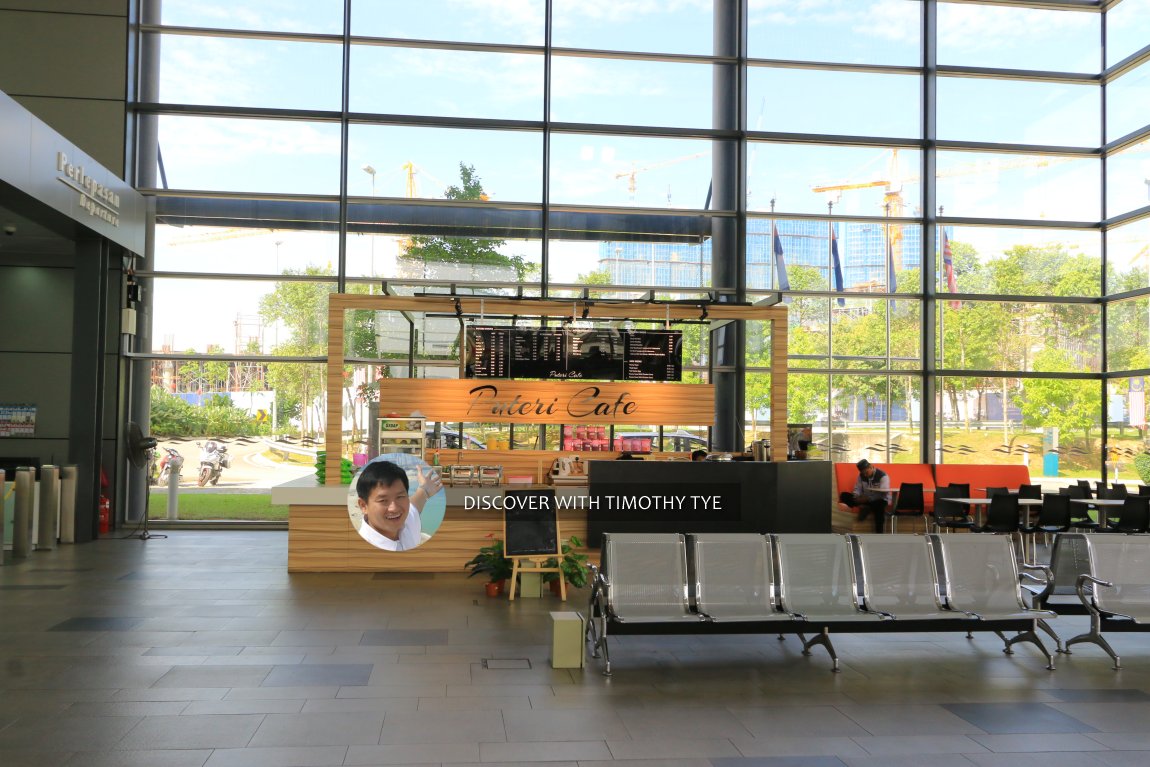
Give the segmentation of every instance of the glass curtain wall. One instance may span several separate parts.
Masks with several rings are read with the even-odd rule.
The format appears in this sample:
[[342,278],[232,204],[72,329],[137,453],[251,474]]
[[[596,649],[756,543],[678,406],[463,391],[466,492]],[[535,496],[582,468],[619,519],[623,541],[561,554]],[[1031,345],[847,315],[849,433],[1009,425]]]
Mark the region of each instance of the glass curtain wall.
[[[442,292],[692,300],[720,294],[738,300],[782,299],[790,312],[790,421],[814,427],[813,453],[836,460],[1026,462],[1036,477],[1101,476],[1112,431],[1139,451],[1144,432],[1133,397],[1150,362],[1132,339],[1149,325],[1146,204],[1148,0],[978,3],[936,0],[839,0],[782,6],[725,0],[648,4],[523,0],[513,5],[437,0],[414,4],[339,0],[142,0],[137,185],[156,202],[155,243],[143,273],[152,301],[151,341],[135,355],[150,380],[154,432],[200,442],[234,419],[234,438],[252,440],[253,462],[271,461],[276,478],[306,471],[324,416],[316,383],[323,370],[327,292]],[[449,321],[366,313],[350,332],[345,419],[354,434],[378,375],[454,375],[459,358]],[[750,322],[735,368],[745,401],[745,441],[765,433],[769,331]],[[705,326],[687,326],[690,380],[711,380]],[[282,437],[299,454],[296,466],[260,449]]]

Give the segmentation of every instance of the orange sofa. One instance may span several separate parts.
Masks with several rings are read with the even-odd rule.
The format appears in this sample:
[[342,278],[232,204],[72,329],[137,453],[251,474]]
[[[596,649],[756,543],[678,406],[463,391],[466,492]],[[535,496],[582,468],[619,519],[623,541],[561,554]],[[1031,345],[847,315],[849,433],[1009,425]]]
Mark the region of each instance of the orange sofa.
[[[836,532],[873,532],[873,523],[869,520],[860,523],[857,519],[859,509],[837,501],[840,493],[852,491],[859,475],[855,463],[834,463],[834,473],[836,484],[833,494],[835,501],[835,510],[832,514],[832,530]],[[919,483],[923,484],[926,514],[931,515],[933,508],[933,491],[936,486],[931,464],[893,464],[875,463],[877,468],[889,475],[891,489],[899,488],[903,482]],[[908,527],[909,531],[917,527]]]
[[945,486],[954,483],[968,483],[973,497],[985,497],[985,487],[1006,487],[1012,490],[1017,490],[1021,484],[1030,484],[1029,468],[1023,464],[1003,465],[969,464],[943,464],[934,466],[935,480],[938,486]]

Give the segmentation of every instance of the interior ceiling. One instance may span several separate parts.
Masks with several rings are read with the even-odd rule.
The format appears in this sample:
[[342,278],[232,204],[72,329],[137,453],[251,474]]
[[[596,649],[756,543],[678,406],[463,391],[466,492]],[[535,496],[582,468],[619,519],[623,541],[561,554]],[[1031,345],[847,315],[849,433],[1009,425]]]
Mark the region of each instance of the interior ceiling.
[[65,255],[74,253],[75,249],[72,239],[17,212],[0,196],[0,256],[8,254]]

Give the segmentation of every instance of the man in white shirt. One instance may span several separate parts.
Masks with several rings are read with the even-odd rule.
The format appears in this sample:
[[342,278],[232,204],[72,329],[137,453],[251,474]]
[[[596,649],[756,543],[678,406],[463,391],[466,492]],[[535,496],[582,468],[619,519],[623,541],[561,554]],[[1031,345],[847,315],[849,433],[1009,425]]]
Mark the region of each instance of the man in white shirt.
[[380,549],[390,551],[406,551],[419,546],[422,541],[420,514],[419,510],[430,496],[442,488],[438,474],[429,469],[424,474],[421,468],[419,487],[411,494],[406,470],[389,461],[375,461],[367,465],[361,473],[356,484],[359,507],[363,514],[363,522],[357,531],[365,540]]

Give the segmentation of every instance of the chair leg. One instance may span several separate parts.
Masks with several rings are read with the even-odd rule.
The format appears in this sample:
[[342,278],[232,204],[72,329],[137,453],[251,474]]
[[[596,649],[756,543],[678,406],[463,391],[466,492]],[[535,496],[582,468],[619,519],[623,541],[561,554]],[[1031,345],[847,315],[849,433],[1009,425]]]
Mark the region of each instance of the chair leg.
[[1115,652],[1101,633],[1101,617],[1097,614],[1092,614],[1090,631],[1067,640],[1065,644],[1065,654],[1071,654],[1070,647],[1075,644],[1087,642],[1097,644],[1114,660],[1114,670],[1121,670],[1120,658]]
[[1056,644],[1056,652],[1062,653],[1066,653],[1066,648],[1061,639],[1044,618],[1037,621],[1037,626],[1053,638]]
[[1013,654],[1011,647],[1014,644],[1025,641],[1034,643],[1046,658],[1048,670],[1055,670],[1053,657],[1044,646],[1034,629],[1033,628],[1027,631],[1020,632],[1015,636],[1005,641],[1004,653]]
[[829,638],[829,629],[823,628],[821,632],[816,635],[809,640],[806,639],[803,633],[799,633],[798,635],[803,645],[802,654],[808,656],[811,654],[810,648],[816,645],[823,645],[826,649],[832,660],[832,672],[840,672],[839,659]]

